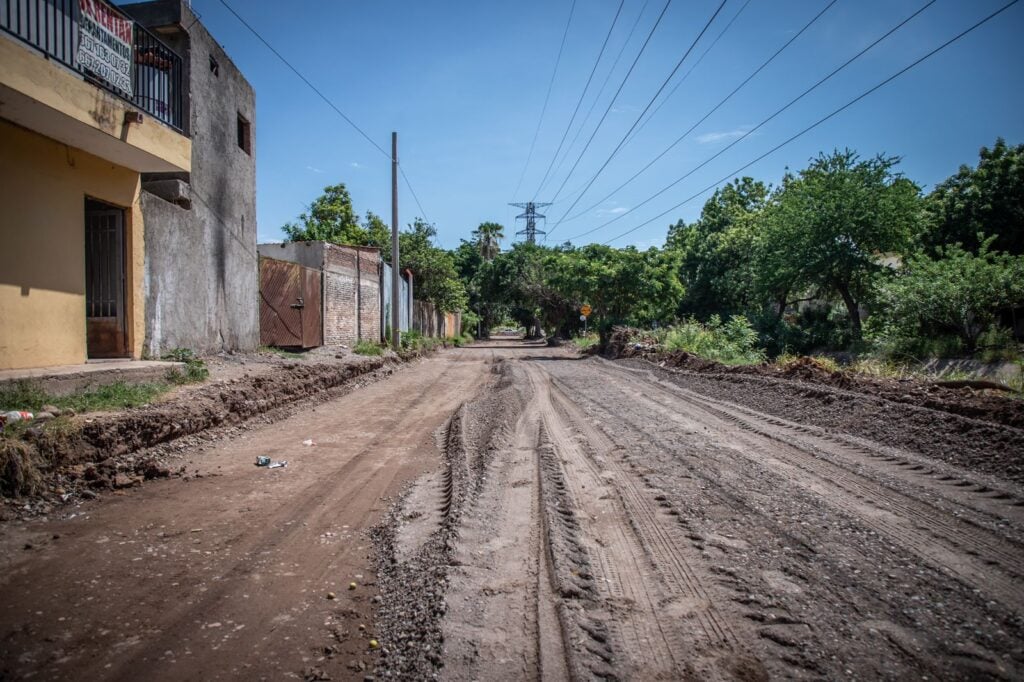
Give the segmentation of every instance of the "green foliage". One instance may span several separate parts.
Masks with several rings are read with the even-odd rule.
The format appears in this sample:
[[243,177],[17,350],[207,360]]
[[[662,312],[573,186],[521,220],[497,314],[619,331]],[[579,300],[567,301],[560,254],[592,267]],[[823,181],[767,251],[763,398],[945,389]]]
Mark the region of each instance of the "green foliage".
[[305,357],[303,354],[276,347],[263,345],[258,348],[259,353],[276,355],[285,358],[293,360],[301,360]]
[[588,334],[573,337],[572,342],[580,351],[584,351],[598,345],[600,342],[600,338],[598,334],[594,333],[586,333]]
[[747,318],[737,315],[723,323],[717,315],[712,315],[706,324],[694,319],[690,319],[671,327],[660,330],[654,336],[665,351],[684,351],[704,358],[731,365],[761,363],[765,358],[764,351],[758,347],[758,334]]
[[981,345],[982,336],[997,324],[999,312],[1024,306],[1024,257],[989,251],[992,237],[982,242],[976,255],[956,245],[938,249],[938,258],[922,254],[912,257],[897,276],[880,284],[878,321],[876,339],[891,349],[900,349],[900,340],[951,334],[956,335],[967,353],[974,353]]
[[977,168],[962,165],[957,173],[938,185],[928,197],[928,210],[931,220],[930,228],[921,235],[922,246],[935,254],[946,244],[959,243],[968,251],[977,252],[983,241],[979,233],[994,235],[996,239],[988,245],[991,249],[1024,256],[1024,145],[1008,146],[1002,138],[998,138],[992,148],[981,147]]
[[21,381],[0,387],[0,410],[26,410],[38,413],[44,405],[52,405],[62,409],[71,409],[77,412],[103,411],[137,407],[151,403],[157,397],[169,390],[170,385],[156,382],[136,384],[120,382],[76,392],[62,396],[54,396],[47,393],[34,383],[27,381]]
[[482,258],[488,261],[493,259],[500,251],[500,243],[504,236],[504,227],[498,223],[492,222],[484,222],[479,225],[473,233],[473,238],[477,245],[478,250]]
[[298,223],[287,223],[282,228],[289,241],[325,241],[337,244],[352,244],[359,245],[366,244],[369,236],[367,231],[359,225],[357,214],[354,210],[349,192],[343,183],[324,187],[324,193],[311,204],[307,212],[300,214]]
[[427,352],[432,351],[443,343],[441,340],[433,337],[423,336],[418,330],[409,330],[401,334],[400,341],[403,350],[415,352]]
[[400,234],[400,257],[402,268],[411,269],[414,274],[414,290],[417,298],[429,301],[445,312],[453,312],[463,310],[467,303],[466,287],[460,279],[453,254],[433,245],[432,241],[436,234],[436,228],[417,217],[409,228]]
[[383,354],[384,350],[380,344],[367,341],[359,341],[353,348],[354,353],[366,356],[379,356]]
[[807,169],[785,177],[782,186],[762,215],[759,226],[754,271],[759,289],[773,299],[785,302],[792,292],[811,290],[821,296],[838,295],[846,306],[853,340],[861,336],[860,305],[871,291],[874,277],[882,270],[880,255],[893,252],[902,253],[910,246],[923,216],[918,186],[893,172],[898,158],[880,156],[863,161],[851,150],[816,157]]
[[198,358],[191,349],[184,348],[176,348],[164,354],[163,359],[184,363],[184,369],[171,369],[166,372],[165,379],[169,384],[180,385],[202,382],[208,378],[209,372],[204,361]]

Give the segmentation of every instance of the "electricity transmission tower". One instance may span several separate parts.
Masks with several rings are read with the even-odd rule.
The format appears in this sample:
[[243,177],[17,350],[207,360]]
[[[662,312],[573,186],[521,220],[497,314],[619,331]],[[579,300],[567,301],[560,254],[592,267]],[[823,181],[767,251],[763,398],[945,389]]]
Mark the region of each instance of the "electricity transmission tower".
[[536,222],[537,218],[543,219],[547,217],[535,211],[539,207],[551,206],[551,203],[534,202],[527,202],[523,203],[510,203],[509,205],[525,209],[524,213],[516,216],[516,220],[525,219],[526,223],[526,229],[516,232],[516,236],[525,235],[527,243],[536,244],[536,234],[545,234],[545,232],[536,228]]

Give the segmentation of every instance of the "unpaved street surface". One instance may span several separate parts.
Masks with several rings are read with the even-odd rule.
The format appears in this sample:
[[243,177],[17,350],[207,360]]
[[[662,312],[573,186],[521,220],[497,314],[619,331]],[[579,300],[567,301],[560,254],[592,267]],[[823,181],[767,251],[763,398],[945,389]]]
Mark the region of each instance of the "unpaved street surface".
[[[441,353],[331,402],[194,455],[192,464],[208,475],[192,481],[164,481],[80,508],[82,517],[11,525],[3,531],[5,557],[0,584],[0,677],[50,679],[546,679],[1021,679],[1024,674],[1024,494],[1019,475],[1024,433],[1016,427],[800,381],[671,371],[640,360],[577,359],[567,351],[506,340]],[[251,466],[257,453],[290,460],[288,468],[268,471]]]

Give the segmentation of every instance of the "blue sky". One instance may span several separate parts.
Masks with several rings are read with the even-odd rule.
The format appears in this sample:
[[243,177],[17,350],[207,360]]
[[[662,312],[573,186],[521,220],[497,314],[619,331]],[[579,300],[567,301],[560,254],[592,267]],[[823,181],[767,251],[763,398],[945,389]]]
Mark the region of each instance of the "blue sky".
[[[613,150],[722,0],[674,0],[575,172],[555,196],[659,14],[666,0],[627,0],[568,140],[595,100],[593,114],[553,179],[537,193],[618,7],[620,0],[577,0],[549,103],[519,193],[513,195],[526,164],[572,0],[466,1],[281,2],[228,0],[234,8],[379,145],[389,150],[391,130],[398,130],[401,162],[443,247],[452,249],[482,221],[502,222],[509,237],[518,229],[509,201],[556,201],[545,210],[550,230]],[[649,220],[760,155],[1005,4],[1005,0],[940,0],[811,94],[661,196],[638,209],[634,207],[723,148],[925,4],[925,0],[840,0],[766,69],[641,177],[603,202],[598,202],[686,131],[828,3],[823,0],[730,0],[655,103],[656,108],[687,72],[682,84],[602,172],[569,216],[590,209],[553,229],[552,244],[618,219],[575,243],[603,242]],[[787,166],[798,170],[820,151],[848,147],[867,157],[882,153],[904,157],[899,170],[926,188],[976,160],[978,148],[1002,136],[1015,145],[1024,139],[1024,3],[1020,3],[880,90],[742,173],[776,184]],[[194,0],[192,7],[255,87],[257,98],[258,229],[260,241],[281,240],[280,226],[298,215],[329,183],[345,182],[360,213],[372,210],[390,221],[390,163],[295,76],[217,0]],[[660,246],[670,222],[695,219],[710,191],[612,243]],[[399,195],[402,225],[421,213],[403,184]],[[730,28],[691,72],[694,62],[735,16]],[[607,88],[594,99],[609,73]]]

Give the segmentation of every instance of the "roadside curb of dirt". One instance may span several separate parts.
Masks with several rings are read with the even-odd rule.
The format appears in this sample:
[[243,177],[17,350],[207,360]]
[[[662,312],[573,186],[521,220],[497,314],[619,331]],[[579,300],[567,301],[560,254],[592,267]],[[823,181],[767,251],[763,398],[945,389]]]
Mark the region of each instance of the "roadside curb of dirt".
[[[237,432],[284,419],[300,409],[330,400],[392,375],[399,368],[413,364],[428,354],[414,352],[397,355],[367,356],[354,363],[285,364],[266,373],[209,384],[177,400],[112,414],[81,415],[73,418],[73,430],[56,438],[39,428],[30,428],[20,442],[19,460],[12,465],[8,457],[5,469],[17,465],[26,471],[34,466],[34,491],[10,497],[8,488],[1,499],[19,516],[35,516],[52,512],[57,507],[98,496],[101,492],[139,486],[146,480],[188,475],[180,459],[187,450],[191,454]],[[15,473],[4,469],[0,475],[10,479]],[[0,522],[9,515],[0,508]]]

